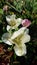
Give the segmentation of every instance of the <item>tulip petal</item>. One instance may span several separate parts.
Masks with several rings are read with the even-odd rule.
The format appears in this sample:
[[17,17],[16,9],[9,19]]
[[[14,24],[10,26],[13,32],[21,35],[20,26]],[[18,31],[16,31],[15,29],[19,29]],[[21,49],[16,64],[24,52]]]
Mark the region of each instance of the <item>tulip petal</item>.
[[9,45],[11,45],[13,44],[9,41],[10,35],[9,33],[5,33],[4,35],[3,33],[2,40],[3,42]]
[[15,44],[14,49],[14,50],[17,56],[22,56],[26,54],[26,45],[25,44],[21,44],[21,47],[16,46]]
[[12,16],[11,14],[11,19],[15,19],[16,17],[16,15],[14,13]]
[[4,40],[4,44],[5,43],[9,45],[13,45],[12,44],[10,41]]
[[20,18],[16,19],[16,25],[14,27],[16,28],[21,24],[22,20],[23,19]]
[[13,19],[15,19],[16,15],[10,15],[12,16],[9,15],[7,16],[6,17],[7,22]]
[[8,32],[11,28],[11,26],[7,25],[7,28],[6,28]]
[[8,24],[13,25],[11,24],[12,22],[13,20],[14,22],[16,15],[10,15],[12,16],[9,15],[7,16],[6,17],[6,22],[7,20]]
[[27,28],[23,27],[21,28],[17,31],[13,33],[15,34],[12,35],[11,39],[14,39],[24,32],[24,30]]
[[22,19],[21,18],[17,18],[19,19],[16,19],[16,25],[12,27],[14,29],[18,27],[21,23]]
[[6,16],[6,21],[9,22],[11,21],[11,16],[9,15],[10,16]]
[[17,19],[17,23],[21,24],[22,20],[23,19],[19,18]]
[[30,35],[24,33],[24,34],[21,39],[21,43],[26,43],[30,41]]

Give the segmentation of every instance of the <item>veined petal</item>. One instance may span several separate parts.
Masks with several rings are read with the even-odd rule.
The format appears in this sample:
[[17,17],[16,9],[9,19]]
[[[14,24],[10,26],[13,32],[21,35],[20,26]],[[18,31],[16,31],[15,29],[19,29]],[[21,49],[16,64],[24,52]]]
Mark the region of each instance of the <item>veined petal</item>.
[[21,47],[19,47],[15,45],[14,50],[17,56],[22,56],[26,54],[26,45],[25,44],[21,44]]
[[24,31],[26,28],[27,27],[23,27],[18,30],[19,31],[14,32],[14,33],[11,38],[12,39],[14,39],[24,32]]
[[5,33],[4,35],[3,33],[2,40],[3,42],[9,45],[12,45],[11,41],[9,40],[11,36],[10,35],[9,33]]

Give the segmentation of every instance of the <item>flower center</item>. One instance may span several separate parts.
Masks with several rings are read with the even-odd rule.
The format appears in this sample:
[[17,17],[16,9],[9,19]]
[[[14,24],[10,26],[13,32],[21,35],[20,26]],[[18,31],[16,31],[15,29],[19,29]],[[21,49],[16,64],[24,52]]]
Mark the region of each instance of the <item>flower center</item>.
[[11,19],[10,24],[11,26],[15,26],[16,25],[16,21],[14,20],[12,21]]
[[23,35],[22,33],[20,36],[16,37],[13,41],[15,44],[20,45],[21,43],[21,39]]

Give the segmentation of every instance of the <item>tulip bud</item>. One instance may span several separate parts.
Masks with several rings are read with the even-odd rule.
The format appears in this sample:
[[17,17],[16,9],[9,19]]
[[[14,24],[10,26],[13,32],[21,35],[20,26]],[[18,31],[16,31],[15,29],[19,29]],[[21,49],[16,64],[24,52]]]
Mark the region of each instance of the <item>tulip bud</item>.
[[27,19],[23,19],[25,20],[22,20],[22,24],[21,22],[22,26],[27,27],[29,27],[31,23],[31,21]]

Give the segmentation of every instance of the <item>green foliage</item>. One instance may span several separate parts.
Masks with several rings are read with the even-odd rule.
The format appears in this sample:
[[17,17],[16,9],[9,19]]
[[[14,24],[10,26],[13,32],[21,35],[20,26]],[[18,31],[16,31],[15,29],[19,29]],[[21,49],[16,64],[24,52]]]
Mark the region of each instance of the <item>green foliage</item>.
[[[22,11],[22,6],[23,8],[24,2],[21,0],[14,0],[14,2],[13,3],[17,10]],[[17,6],[17,4],[18,4],[18,5]]]

